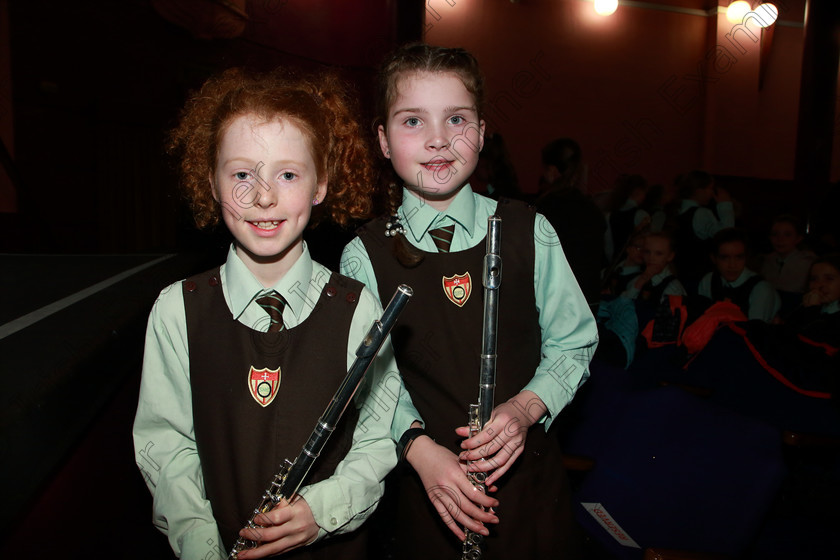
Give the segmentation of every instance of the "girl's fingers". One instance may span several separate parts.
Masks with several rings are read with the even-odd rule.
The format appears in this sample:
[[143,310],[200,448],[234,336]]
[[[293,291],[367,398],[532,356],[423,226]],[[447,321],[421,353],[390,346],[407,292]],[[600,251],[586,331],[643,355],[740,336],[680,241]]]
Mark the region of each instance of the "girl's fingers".
[[488,487],[497,481],[497,480],[507,472],[524,450],[524,445],[518,448],[507,462],[501,467],[492,472],[485,482]]

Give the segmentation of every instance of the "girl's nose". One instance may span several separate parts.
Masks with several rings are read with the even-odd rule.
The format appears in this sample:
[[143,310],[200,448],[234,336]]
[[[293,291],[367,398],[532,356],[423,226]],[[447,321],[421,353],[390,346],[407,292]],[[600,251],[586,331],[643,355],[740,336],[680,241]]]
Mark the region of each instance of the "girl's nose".
[[427,147],[434,150],[440,150],[448,147],[449,141],[444,132],[443,128],[438,126],[431,129],[428,140]]
[[262,182],[259,189],[258,199],[255,204],[257,207],[264,208],[269,208],[275,206],[277,203],[277,188]]

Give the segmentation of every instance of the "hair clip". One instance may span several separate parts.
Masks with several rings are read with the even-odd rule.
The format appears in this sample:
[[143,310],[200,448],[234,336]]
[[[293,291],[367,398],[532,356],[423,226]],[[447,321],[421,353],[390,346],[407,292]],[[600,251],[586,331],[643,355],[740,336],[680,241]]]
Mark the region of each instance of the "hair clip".
[[404,234],[404,226],[400,223],[400,219],[398,215],[394,213],[386,224],[385,235],[387,237],[392,237],[398,234]]

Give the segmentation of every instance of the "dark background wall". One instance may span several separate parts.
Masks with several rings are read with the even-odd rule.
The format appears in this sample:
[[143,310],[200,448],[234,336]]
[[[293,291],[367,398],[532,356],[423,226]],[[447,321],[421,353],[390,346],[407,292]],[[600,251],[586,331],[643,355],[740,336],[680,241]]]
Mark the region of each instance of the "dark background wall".
[[[1,210],[16,210],[0,214],[3,231],[0,250],[48,252],[121,252],[174,250],[194,242],[191,220],[185,215],[174,182],[172,162],[165,157],[163,142],[189,90],[199,87],[208,76],[224,68],[240,65],[262,70],[284,65],[307,70],[332,67],[358,86],[362,100],[368,99],[373,69],[384,52],[395,44],[399,30],[397,3],[385,1],[326,3],[262,0],[245,3],[247,22],[212,1],[151,2],[147,0],[68,2],[37,0],[4,0],[0,16],[9,35],[2,52],[10,61],[0,93],[10,88],[12,97],[0,113],[4,126],[15,130],[7,145],[14,150],[15,188],[0,190]],[[423,17],[415,9],[418,34]]]
[[[383,53],[402,40],[424,36],[429,43],[464,46],[476,54],[488,79],[490,99],[487,117],[489,128],[505,136],[524,191],[536,190],[541,146],[557,136],[572,136],[581,143],[589,166],[589,188],[594,194],[609,189],[618,173],[641,173],[652,183],[670,184],[678,173],[701,167],[718,176],[747,208],[753,206],[763,215],[791,205],[804,212],[818,186],[793,187],[802,68],[805,0],[779,0],[779,21],[770,32],[737,35],[742,50],[725,37],[733,28],[722,13],[729,0],[661,0],[624,4],[608,19],[594,15],[591,3],[580,0],[464,0],[333,2],[294,0],[238,0],[241,14],[208,0],[58,2],[43,0],[3,0],[0,5],[0,133],[13,158],[17,185],[11,185],[5,168],[0,175],[0,250],[46,252],[124,252],[173,250],[207,242],[195,233],[177,195],[169,161],[163,156],[163,139],[187,93],[215,71],[235,64],[267,69],[278,65],[336,69],[357,86],[366,118],[370,116],[372,72]],[[833,142],[830,179],[840,179],[840,142]],[[840,132],[834,115],[830,115],[833,140]]]
[[[746,26],[752,35],[727,20],[725,10],[731,0],[679,0],[622,3],[610,18],[596,15],[589,1],[528,0],[520,2],[431,1],[426,16],[426,40],[431,43],[463,45],[476,54],[488,78],[490,97],[488,124],[506,138],[524,190],[535,190],[540,170],[539,151],[550,139],[565,136],[579,140],[589,167],[588,189],[593,195],[611,188],[618,173],[640,173],[651,183],[670,185],[678,174],[700,167],[712,173],[743,203],[745,225],[764,226],[766,215],[786,210],[805,212],[818,187],[812,182],[794,187],[805,26],[805,0],[776,1],[780,13],[776,24],[764,32],[751,20]],[[835,182],[840,176],[840,123],[837,109],[835,61],[833,68],[831,115],[824,113],[824,118],[833,124],[830,136],[834,139],[830,175]],[[833,23],[821,16],[817,19],[834,28],[836,50],[837,24],[835,11]]]

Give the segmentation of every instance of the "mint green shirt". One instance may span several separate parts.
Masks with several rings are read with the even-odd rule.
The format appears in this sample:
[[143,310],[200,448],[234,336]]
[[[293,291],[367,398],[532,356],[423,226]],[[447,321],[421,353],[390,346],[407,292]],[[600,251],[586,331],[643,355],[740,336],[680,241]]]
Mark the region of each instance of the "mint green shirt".
[[[589,375],[588,366],[597,344],[597,327],[593,316],[568,264],[555,231],[544,216],[537,214],[534,229],[535,253],[534,287],[541,331],[541,361],[531,380],[523,389],[534,392],[548,408],[547,417],[543,418],[546,431],[555,417],[572,399],[577,390]],[[408,241],[417,248],[429,252],[438,251],[427,231],[445,225],[456,224],[450,251],[454,252],[466,250],[484,241],[487,229],[487,218],[495,213],[497,201],[475,194],[468,185],[461,189],[446,211],[439,212],[415,196],[404,190],[402,206],[397,210]],[[357,237],[346,246],[341,257],[340,269],[342,273],[365,283],[372,292],[379,293],[374,271],[362,241]],[[415,419],[422,421],[407,392],[402,389],[391,433],[396,441]],[[500,332],[506,327],[499,324]]]
[[[164,289],[153,306],[147,328],[140,395],[133,431],[137,463],[154,498],[153,523],[167,536],[176,556],[187,559],[226,558],[210,504],[206,497],[194,432],[191,401],[189,352],[183,294],[178,281]],[[301,490],[320,528],[318,538],[354,530],[373,512],[384,490],[384,477],[396,464],[395,446],[390,437],[392,418],[401,385],[389,339],[373,363],[355,396],[355,404],[361,410],[351,449],[331,477]],[[284,324],[289,328],[297,327],[309,316],[331,272],[312,259],[305,244],[303,253],[274,288],[289,301],[283,313]],[[233,319],[252,328],[267,330],[266,312],[254,301],[270,290],[263,287],[236,254],[232,245],[221,270],[223,294]],[[349,333],[322,333],[325,344],[339,343],[346,336],[348,369],[354,360],[357,348],[371,326],[383,314],[378,298],[368,290],[362,290]],[[254,507],[262,497],[254,495]]]

